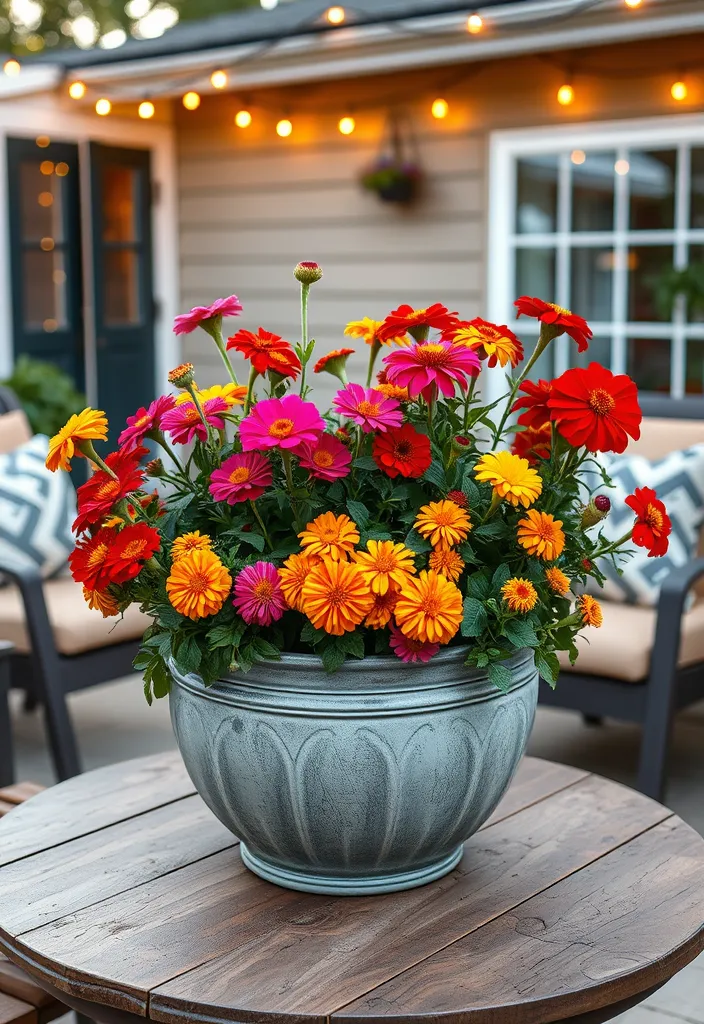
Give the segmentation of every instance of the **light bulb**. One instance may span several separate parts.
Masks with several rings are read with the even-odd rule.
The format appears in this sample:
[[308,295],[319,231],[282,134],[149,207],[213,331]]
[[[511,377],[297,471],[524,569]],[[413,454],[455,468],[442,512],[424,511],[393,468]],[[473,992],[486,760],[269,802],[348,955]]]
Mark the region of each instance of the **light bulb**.
[[240,128],[246,128],[250,126],[252,122],[252,115],[248,110],[242,109],[237,112],[235,116],[235,124]]
[[584,164],[586,159],[586,155],[584,151],[580,150],[574,150],[571,154],[571,162],[576,165]]
[[68,93],[71,98],[75,100],[79,100],[83,98],[87,90],[85,84],[80,81],[74,81],[69,86]]
[[467,30],[472,34],[477,34],[481,32],[484,25],[483,20],[480,15],[475,13],[469,16],[467,22]]
[[50,145],[51,141],[49,136],[45,135],[39,135],[35,140],[35,144],[40,148],[46,148]]
[[686,99],[688,94],[688,89],[686,84],[682,81],[675,81],[671,87],[671,94],[673,99],[677,101],[682,101]]
[[189,91],[182,96],[182,103],[184,108],[190,111],[196,110],[200,106],[201,100],[200,95],[194,91]]
[[431,110],[432,116],[437,119],[443,119],[447,116],[449,109],[448,103],[444,99],[438,98],[432,103]]
[[283,138],[288,137],[292,134],[293,128],[292,122],[287,119],[282,119],[277,123],[276,128],[277,135]]
[[339,6],[331,6],[326,12],[326,18],[329,23],[333,25],[341,25],[345,20],[345,11],[343,7]]
[[573,102],[574,98],[574,90],[572,86],[568,84],[564,84],[558,89],[557,96],[557,100],[560,105],[567,106]]
[[642,0],[624,0],[626,6],[633,9],[637,8],[641,6]]
[[620,176],[624,176],[628,174],[630,170],[630,165],[627,159],[620,159],[615,162],[614,168],[615,172]]
[[216,89],[221,89],[225,88],[228,82],[228,75],[222,70],[217,70],[212,73],[210,79],[212,86]]
[[338,123],[338,128],[341,134],[345,135],[349,135],[354,132],[356,125],[355,119],[350,116],[344,116]]
[[154,104],[150,101],[144,101],[139,104],[138,111],[139,117],[143,119],[149,119],[154,116],[155,110]]
[[14,59],[8,59],[3,66],[4,73],[9,77],[15,77],[20,74],[21,67],[18,61]]
[[105,116],[109,114],[113,108],[110,100],[106,98],[101,98],[96,101],[95,107],[96,113],[101,116]]

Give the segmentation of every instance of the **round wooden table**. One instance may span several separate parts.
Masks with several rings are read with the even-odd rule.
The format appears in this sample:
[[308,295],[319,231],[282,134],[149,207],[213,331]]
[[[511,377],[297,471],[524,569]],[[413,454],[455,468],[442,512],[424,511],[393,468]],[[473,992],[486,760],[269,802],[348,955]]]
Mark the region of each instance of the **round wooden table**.
[[456,871],[429,886],[386,896],[336,898],[287,891],[259,879],[242,865],[234,837],[221,826],[194,792],[178,755],[162,755],[109,767],[78,777],[36,796],[0,822],[0,948],[70,1006],[101,1021],[234,1022],[241,1024],[362,1024],[422,1021],[426,1024],[531,1024],[558,1020],[605,1021],[639,1001],[691,961],[704,947],[704,840],[667,809],[629,789],[579,770],[526,758],[505,798],[487,825],[467,843],[465,855]]

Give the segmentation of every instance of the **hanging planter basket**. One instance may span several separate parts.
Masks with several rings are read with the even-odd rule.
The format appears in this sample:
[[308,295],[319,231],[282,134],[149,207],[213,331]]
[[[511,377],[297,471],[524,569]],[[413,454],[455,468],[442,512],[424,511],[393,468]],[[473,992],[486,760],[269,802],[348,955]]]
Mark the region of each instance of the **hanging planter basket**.
[[422,179],[422,174],[418,157],[418,147],[410,120],[396,113],[388,116],[381,147],[376,160],[361,174],[361,183],[364,188],[375,193],[384,202],[406,205],[412,203],[417,197]]

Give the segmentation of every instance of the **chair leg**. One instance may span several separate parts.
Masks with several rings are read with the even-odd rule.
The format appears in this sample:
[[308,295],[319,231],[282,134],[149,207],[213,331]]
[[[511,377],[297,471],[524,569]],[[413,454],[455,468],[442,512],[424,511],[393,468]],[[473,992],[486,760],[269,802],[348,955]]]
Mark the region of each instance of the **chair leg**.
[[652,701],[653,706],[648,708],[641,743],[637,781],[637,790],[659,802],[663,802],[665,798],[667,766],[672,730],[674,711],[672,702],[666,707],[657,707],[658,702]]
[[683,595],[679,601],[661,602],[658,612],[657,624],[646,694],[646,704],[637,780],[637,788],[646,795],[662,803],[665,796],[667,763],[676,703],[677,679],[677,665],[679,649]]
[[74,731],[60,677],[51,680],[47,679],[42,680],[43,687],[42,700],[46,729],[53,762],[58,781],[63,781],[81,773],[82,770]]
[[14,760],[12,727],[9,704],[10,672],[9,657],[3,657],[0,661],[0,788],[10,785],[15,781],[14,770]]

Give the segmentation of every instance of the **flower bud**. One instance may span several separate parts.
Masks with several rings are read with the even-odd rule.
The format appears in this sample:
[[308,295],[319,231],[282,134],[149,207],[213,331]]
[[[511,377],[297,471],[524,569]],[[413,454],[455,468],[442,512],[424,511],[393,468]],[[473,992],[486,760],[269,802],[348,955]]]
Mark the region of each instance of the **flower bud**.
[[580,525],[584,531],[594,526],[606,518],[611,506],[610,500],[605,496],[600,495],[590,501],[587,505],[583,507]]
[[593,564],[591,560],[585,557],[582,561],[582,565],[585,571],[590,572],[593,568]]
[[469,506],[469,500],[463,491],[454,489],[448,492],[447,498],[463,509],[467,509]]
[[294,276],[302,285],[310,285],[320,280],[323,275],[322,268],[315,262],[304,261],[297,264],[294,270]]
[[147,476],[153,478],[158,478],[164,476],[164,466],[162,461],[160,458],[156,458],[146,463],[145,471]]
[[466,454],[468,449],[471,444],[471,439],[459,435],[452,438],[448,461],[447,469],[451,468],[460,456]]
[[350,432],[347,428],[343,427],[339,427],[335,432],[335,436],[342,442],[345,444],[349,444],[352,438]]
[[194,383],[194,368],[193,364],[188,362],[179,365],[168,373],[168,381],[175,386],[182,389],[186,388]]
[[594,499],[594,503],[597,509],[607,515],[611,508],[611,502],[607,495],[597,495]]

